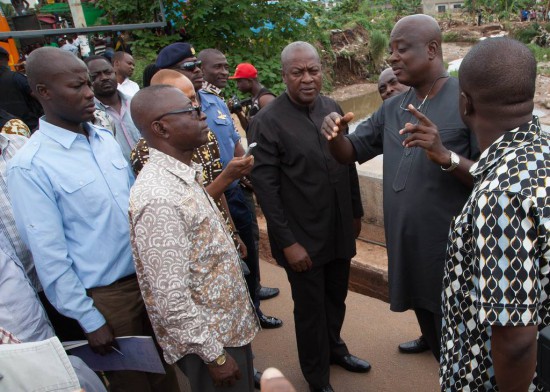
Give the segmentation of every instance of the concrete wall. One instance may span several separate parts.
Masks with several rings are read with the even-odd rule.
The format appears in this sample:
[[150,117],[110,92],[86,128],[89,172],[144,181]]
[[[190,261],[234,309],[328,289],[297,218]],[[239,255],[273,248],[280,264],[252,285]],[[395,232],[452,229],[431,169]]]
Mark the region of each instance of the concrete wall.
[[[422,5],[423,9],[423,13],[428,15],[435,16],[439,13],[446,12],[462,12],[462,8],[454,8],[458,6],[463,6],[463,1],[456,1],[434,0],[423,0]],[[438,6],[445,7],[445,11],[438,11]]]
[[383,204],[382,171],[383,167],[382,156],[378,156],[372,160],[361,165],[357,165],[364,215],[362,222],[362,230],[360,239],[381,244],[385,244],[385,240],[383,214]]

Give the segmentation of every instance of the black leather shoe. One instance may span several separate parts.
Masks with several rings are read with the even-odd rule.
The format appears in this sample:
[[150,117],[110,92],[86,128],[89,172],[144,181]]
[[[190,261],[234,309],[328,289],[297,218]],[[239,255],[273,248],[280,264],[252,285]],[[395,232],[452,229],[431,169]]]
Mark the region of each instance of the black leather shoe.
[[256,371],[255,372],[253,377],[254,379],[254,383],[255,389],[261,390],[261,380],[262,372]]
[[331,363],[334,363],[351,372],[364,373],[368,372],[371,368],[371,365],[366,361],[355,356],[351,354],[349,354],[339,357],[334,357],[331,359]]
[[430,350],[429,346],[423,336],[420,336],[418,339],[410,341],[403,343],[398,346],[400,352],[404,353],[409,354],[421,353]]
[[334,390],[330,384],[329,384],[325,386],[320,388],[317,388],[310,386],[310,392],[334,392]]
[[278,288],[260,287],[259,294],[259,299],[261,300],[265,300],[273,298],[279,295],[280,291]]
[[271,316],[267,316],[263,314],[259,315],[258,316],[261,327],[264,329],[273,329],[281,327],[283,324],[282,320],[279,319]]

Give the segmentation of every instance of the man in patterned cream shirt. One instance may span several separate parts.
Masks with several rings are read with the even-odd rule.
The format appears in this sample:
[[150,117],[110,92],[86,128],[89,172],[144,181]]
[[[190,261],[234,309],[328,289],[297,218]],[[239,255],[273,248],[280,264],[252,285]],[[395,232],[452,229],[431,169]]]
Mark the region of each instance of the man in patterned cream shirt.
[[443,391],[544,391],[534,374],[537,360],[537,331],[550,323],[550,243],[550,143],[546,133],[542,132],[537,118],[532,116],[537,66],[534,57],[525,45],[507,38],[486,39],[474,47],[464,59],[459,70],[460,96],[460,113],[464,122],[475,134],[482,152],[479,160],[470,169],[474,182],[474,188],[461,213],[456,216],[451,226],[444,276],[442,345],[440,379]]
[[251,344],[259,328],[240,266],[239,257],[220,212],[202,185],[202,167],[192,162],[193,150],[207,142],[208,131],[205,114],[178,89],[163,84],[143,89],[134,96],[131,107],[134,121],[147,142],[150,154],[148,163],[143,168],[131,192],[129,209],[132,245],[137,274],[144,300],[156,335],[167,363],[176,363],[188,377],[193,391],[210,392],[221,386],[228,391],[254,391]]

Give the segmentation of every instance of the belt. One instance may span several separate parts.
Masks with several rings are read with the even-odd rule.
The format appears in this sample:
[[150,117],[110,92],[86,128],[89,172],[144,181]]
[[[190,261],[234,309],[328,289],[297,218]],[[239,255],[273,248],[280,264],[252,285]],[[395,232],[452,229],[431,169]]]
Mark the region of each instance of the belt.
[[129,275],[125,277],[123,277],[115,281],[109,285],[109,286],[125,282],[133,279],[137,279],[137,277],[136,273]]

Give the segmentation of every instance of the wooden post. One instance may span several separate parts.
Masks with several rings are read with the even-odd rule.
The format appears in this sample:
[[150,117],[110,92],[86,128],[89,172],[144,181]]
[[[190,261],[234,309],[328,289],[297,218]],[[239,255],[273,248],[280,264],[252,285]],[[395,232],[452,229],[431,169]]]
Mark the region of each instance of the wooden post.
[[86,21],[84,15],[84,14],[80,0],[68,0],[68,2],[73,19],[74,27],[76,28],[87,27]]

